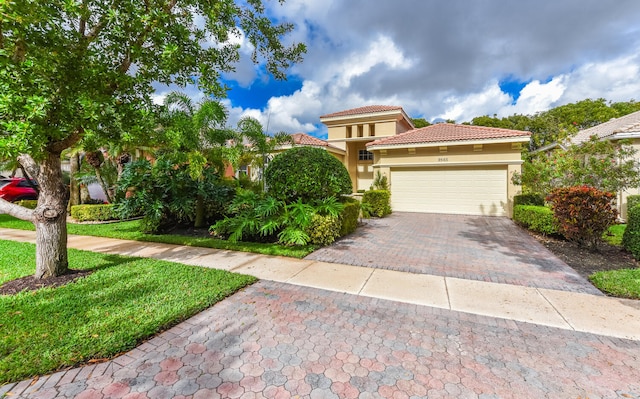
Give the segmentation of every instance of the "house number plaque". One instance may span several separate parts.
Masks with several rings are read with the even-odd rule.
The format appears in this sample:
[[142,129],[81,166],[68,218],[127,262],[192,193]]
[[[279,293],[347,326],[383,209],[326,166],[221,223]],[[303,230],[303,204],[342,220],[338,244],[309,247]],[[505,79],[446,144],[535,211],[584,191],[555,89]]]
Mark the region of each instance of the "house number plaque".
[[444,157],[440,157],[442,158],[438,158],[438,162],[448,162],[448,158]]

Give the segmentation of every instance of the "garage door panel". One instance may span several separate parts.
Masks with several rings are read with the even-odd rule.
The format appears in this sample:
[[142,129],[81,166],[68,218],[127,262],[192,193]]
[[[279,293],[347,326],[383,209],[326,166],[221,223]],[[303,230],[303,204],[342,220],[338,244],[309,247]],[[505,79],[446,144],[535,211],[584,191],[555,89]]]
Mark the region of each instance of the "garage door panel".
[[506,216],[507,188],[507,171],[505,167],[482,168],[433,168],[411,169],[392,169],[391,174],[392,208],[396,211],[445,213]]

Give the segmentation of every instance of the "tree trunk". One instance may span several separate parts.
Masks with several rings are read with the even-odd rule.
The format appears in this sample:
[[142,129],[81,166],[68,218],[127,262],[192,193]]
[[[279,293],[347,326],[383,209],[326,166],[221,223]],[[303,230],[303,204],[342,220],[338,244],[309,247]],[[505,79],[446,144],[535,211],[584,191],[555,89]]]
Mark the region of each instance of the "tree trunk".
[[79,171],[80,163],[80,157],[78,153],[75,154],[70,157],[70,196],[68,208],[68,212],[70,212],[71,206],[77,205],[81,205],[80,185],[74,176]]
[[101,174],[100,167],[94,167],[97,180],[103,191],[107,200],[109,203],[113,203],[113,200],[110,194],[110,190]]
[[63,181],[61,168],[60,153],[47,153],[45,158],[39,164],[38,182],[40,187],[40,193],[37,206],[34,212],[34,222],[36,229],[36,271],[34,277],[40,279],[65,274],[68,269],[67,242],[66,207],[69,196],[69,192]]
[[204,199],[202,195],[197,195],[196,199],[195,220],[194,227],[199,228],[204,226],[204,216],[205,210],[204,203]]

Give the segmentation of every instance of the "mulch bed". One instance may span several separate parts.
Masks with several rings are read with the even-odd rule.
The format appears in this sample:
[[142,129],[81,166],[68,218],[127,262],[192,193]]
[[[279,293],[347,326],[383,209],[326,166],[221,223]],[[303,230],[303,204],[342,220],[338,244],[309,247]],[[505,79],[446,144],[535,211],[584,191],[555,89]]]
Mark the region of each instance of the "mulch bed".
[[639,265],[632,255],[620,247],[604,242],[600,244],[597,252],[592,252],[573,243],[565,240],[559,237],[551,236],[543,236],[531,233],[529,233],[533,236],[543,245],[585,278],[596,272],[602,271],[637,268]]
[[64,285],[86,276],[93,272],[90,270],[75,270],[71,269],[64,275],[42,279],[35,279],[32,275],[9,281],[0,286],[0,295],[13,295],[23,291],[33,291],[47,287],[56,287]]

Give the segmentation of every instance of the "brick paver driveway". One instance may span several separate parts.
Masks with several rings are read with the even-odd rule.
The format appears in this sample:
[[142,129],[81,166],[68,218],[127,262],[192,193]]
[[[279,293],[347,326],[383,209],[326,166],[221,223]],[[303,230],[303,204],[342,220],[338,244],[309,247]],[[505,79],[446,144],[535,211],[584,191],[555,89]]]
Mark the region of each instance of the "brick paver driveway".
[[624,340],[438,309],[283,284],[262,281],[238,293],[123,356],[109,362],[61,372],[13,387],[13,397],[34,398],[194,398],[560,398],[640,398],[640,342]]
[[599,291],[572,269],[517,226],[509,218],[415,213],[395,213],[385,218],[368,220],[357,232],[311,254],[306,258],[321,261],[436,275],[586,293],[601,295]]

